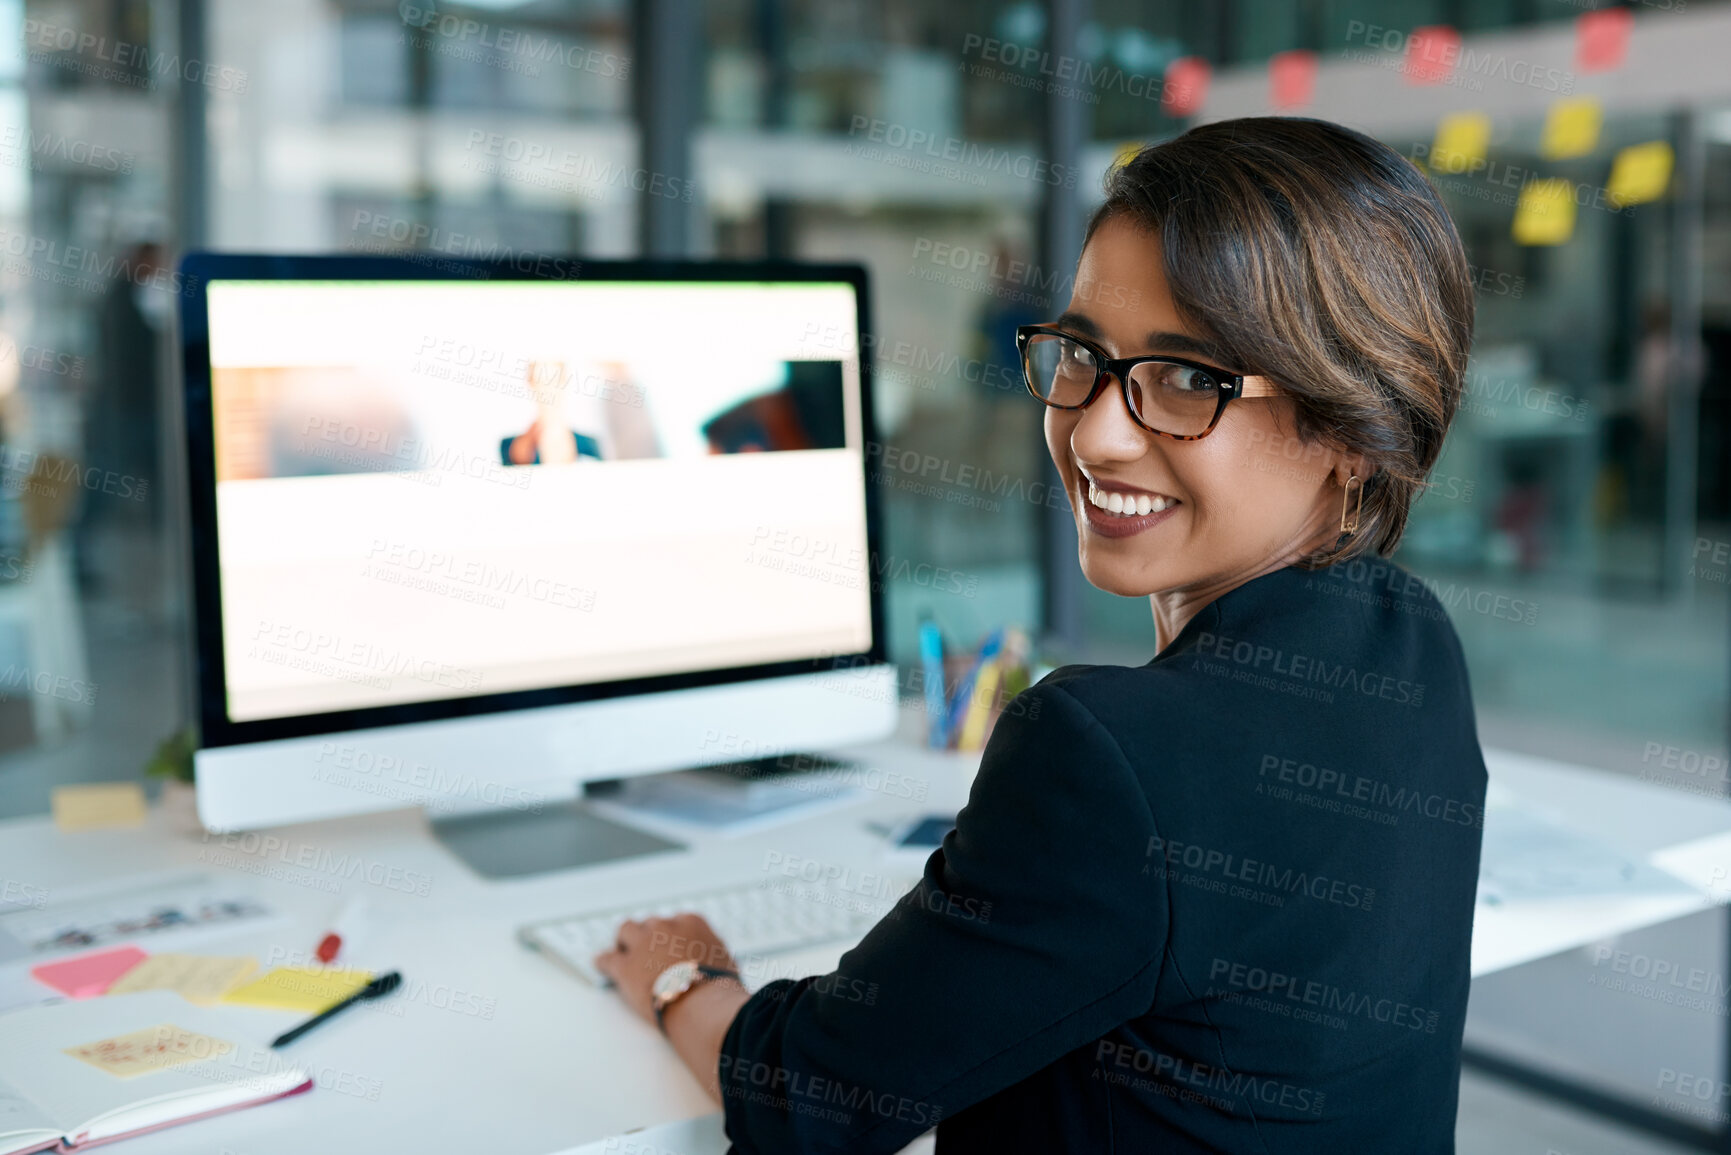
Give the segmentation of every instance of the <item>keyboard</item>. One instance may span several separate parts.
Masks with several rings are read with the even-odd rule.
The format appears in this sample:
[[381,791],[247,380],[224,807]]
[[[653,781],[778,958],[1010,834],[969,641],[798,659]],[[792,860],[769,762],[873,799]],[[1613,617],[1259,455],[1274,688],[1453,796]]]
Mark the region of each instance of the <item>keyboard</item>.
[[919,881],[919,875],[910,875],[864,893],[834,890],[789,879],[785,884],[760,878],[733,886],[679,896],[657,904],[601,910],[527,924],[517,931],[521,943],[540,951],[598,988],[611,982],[594,967],[593,957],[613,947],[621,922],[691,912],[701,915],[718,933],[734,958],[743,965],[750,959],[863,936]]

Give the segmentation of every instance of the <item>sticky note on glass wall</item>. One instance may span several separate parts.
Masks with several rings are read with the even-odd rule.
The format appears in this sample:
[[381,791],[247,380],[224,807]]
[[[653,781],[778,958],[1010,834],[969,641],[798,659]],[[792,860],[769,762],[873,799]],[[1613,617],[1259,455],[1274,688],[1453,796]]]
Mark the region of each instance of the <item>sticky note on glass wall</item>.
[[1140,141],[1130,141],[1119,146],[1113,158],[1111,167],[1119,167],[1127,163],[1139,152],[1145,147],[1144,142]]
[[1606,191],[1610,201],[1619,207],[1648,202],[1663,196],[1669,185],[1674,163],[1674,155],[1670,144],[1664,141],[1653,141],[1624,148],[1615,155]]
[[147,809],[142,787],[137,782],[109,782],[72,785],[55,788],[51,793],[51,809],[56,827],[64,832],[110,827],[139,826],[145,821]]
[[1162,85],[1162,109],[1168,115],[1176,117],[1192,116],[1199,111],[1205,101],[1211,76],[1211,65],[1202,57],[1188,56],[1173,61],[1167,68]]
[[1440,121],[1432,144],[1429,165],[1434,171],[1449,172],[1463,172],[1483,164],[1488,148],[1492,129],[1490,116],[1477,112],[1466,112],[1447,115]]
[[1446,82],[1452,75],[1460,55],[1461,39],[1459,32],[1447,25],[1433,25],[1415,28],[1408,37],[1404,62],[1404,74],[1410,84],[1438,84]]
[[1576,70],[1583,72],[1606,71],[1621,67],[1625,60],[1634,22],[1632,9],[1620,7],[1609,7],[1581,14],[1576,20]]
[[1531,181],[1521,190],[1513,226],[1513,238],[1522,245],[1552,245],[1564,243],[1571,237],[1575,221],[1576,207],[1573,184],[1564,178],[1548,178]]
[[1559,100],[1553,104],[1547,114],[1539,150],[1545,159],[1566,159],[1590,154],[1598,145],[1603,119],[1602,107],[1592,96]]
[[1269,68],[1271,104],[1277,109],[1293,109],[1309,104],[1313,98],[1318,66],[1317,52],[1308,50],[1296,49],[1279,53],[1271,58]]

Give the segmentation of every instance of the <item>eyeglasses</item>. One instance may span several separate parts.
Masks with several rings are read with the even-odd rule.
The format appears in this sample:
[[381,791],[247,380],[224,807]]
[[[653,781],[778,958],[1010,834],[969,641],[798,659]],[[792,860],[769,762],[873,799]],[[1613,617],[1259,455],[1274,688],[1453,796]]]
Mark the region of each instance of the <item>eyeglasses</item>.
[[1109,374],[1119,379],[1129,411],[1137,424],[1150,432],[1178,440],[1198,440],[1213,430],[1231,399],[1244,396],[1245,377],[1181,358],[1161,355],[1112,359],[1091,343],[1047,325],[1020,325],[1015,333],[1028,390],[1048,407],[1075,410],[1087,408],[1099,395]]

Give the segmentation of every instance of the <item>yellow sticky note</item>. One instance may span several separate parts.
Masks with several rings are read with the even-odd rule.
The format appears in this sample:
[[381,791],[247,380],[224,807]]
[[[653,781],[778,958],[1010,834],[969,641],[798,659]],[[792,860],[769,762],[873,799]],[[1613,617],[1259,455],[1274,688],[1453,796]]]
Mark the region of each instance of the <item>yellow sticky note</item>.
[[1624,148],[1615,156],[1606,192],[1611,202],[1619,207],[1652,201],[1663,195],[1668,187],[1674,163],[1673,150],[1667,141],[1654,141]]
[[1130,141],[1119,146],[1109,167],[1115,168],[1123,165],[1145,147],[1145,143],[1141,141]]
[[173,990],[194,1004],[211,1005],[238,983],[251,975],[258,968],[256,959],[243,956],[209,956],[175,953],[161,953],[150,956],[129,970],[106,991],[110,995],[157,989]]
[[1531,181],[1521,190],[1513,226],[1513,239],[1524,245],[1554,245],[1567,241],[1572,234],[1576,211],[1573,184],[1566,179],[1548,178]]
[[179,1065],[221,1057],[234,1049],[233,1044],[168,1024],[163,1024],[116,1037],[65,1049],[64,1053],[89,1064],[117,1078],[128,1079]]
[[1433,141],[1429,162],[1431,169],[1443,172],[1463,172],[1484,160],[1490,142],[1492,123],[1488,115],[1474,111],[1447,115],[1440,121]]
[[57,829],[67,831],[141,825],[146,817],[146,804],[141,785],[134,782],[111,782],[63,786],[52,790],[51,807]]
[[1602,109],[1598,101],[1590,96],[1556,101],[1548,111],[1541,140],[1540,151],[1543,157],[1549,159],[1566,159],[1590,154],[1597,147],[1603,120]]
[[374,976],[365,970],[281,967],[224,994],[220,1001],[316,1014],[365,986]]

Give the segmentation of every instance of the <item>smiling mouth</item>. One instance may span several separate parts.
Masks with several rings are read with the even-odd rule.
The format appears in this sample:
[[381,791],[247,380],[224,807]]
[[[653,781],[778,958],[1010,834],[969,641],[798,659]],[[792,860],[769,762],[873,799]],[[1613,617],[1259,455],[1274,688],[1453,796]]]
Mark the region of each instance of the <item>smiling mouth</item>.
[[1101,489],[1093,481],[1087,480],[1087,498],[1089,503],[1105,513],[1126,518],[1146,515],[1162,511],[1179,503],[1178,499],[1162,495],[1143,493],[1131,494]]

